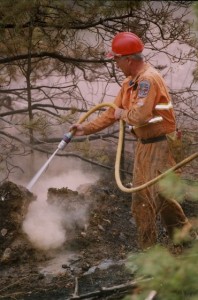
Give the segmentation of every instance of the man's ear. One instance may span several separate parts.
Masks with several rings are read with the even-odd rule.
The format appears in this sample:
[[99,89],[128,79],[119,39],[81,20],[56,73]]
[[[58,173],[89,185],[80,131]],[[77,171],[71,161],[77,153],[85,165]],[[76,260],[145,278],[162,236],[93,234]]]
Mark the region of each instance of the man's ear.
[[129,57],[127,57],[128,62],[131,66],[132,63],[132,59]]

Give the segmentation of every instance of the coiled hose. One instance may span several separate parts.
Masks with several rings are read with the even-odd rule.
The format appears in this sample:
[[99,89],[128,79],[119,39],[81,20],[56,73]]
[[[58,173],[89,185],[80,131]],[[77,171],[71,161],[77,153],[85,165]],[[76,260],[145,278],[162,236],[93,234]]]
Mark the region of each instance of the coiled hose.
[[[158,176],[147,182],[137,187],[128,188],[124,186],[123,185],[120,178],[120,167],[122,148],[124,136],[124,121],[120,120],[119,138],[118,141],[116,157],[115,164],[115,179],[117,184],[121,191],[128,193],[133,193],[141,190],[154,184],[160,180],[173,171],[174,171],[180,168],[188,163],[198,157],[198,152],[195,153],[189,156],[166,171]],[[100,109],[107,106],[116,109],[117,107],[115,104],[111,103],[102,103],[95,106],[91,109],[84,115],[81,117],[77,123],[80,124],[84,122],[91,114]],[[72,133],[75,134],[75,130],[73,130]]]

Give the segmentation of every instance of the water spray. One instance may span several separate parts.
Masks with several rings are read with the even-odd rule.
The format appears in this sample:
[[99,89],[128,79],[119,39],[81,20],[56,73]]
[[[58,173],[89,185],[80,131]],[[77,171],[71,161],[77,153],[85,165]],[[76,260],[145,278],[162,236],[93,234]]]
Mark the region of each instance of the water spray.
[[59,144],[57,148],[54,152],[49,158],[46,163],[42,166],[32,179],[28,185],[27,188],[29,190],[31,190],[34,185],[35,184],[46,169],[56,154],[59,150],[63,150],[65,147],[71,140],[74,134],[74,131],[72,131],[65,134],[64,134],[63,138]]
[[[115,167],[115,176],[116,182],[121,191],[129,193],[131,193],[139,191],[145,188],[154,184],[172,172],[180,168],[198,157],[198,152],[194,153],[163,173],[149,181],[137,187],[128,188],[124,186],[123,185],[120,178],[120,168],[122,149],[124,137],[124,124],[125,124],[123,120],[120,120],[120,126],[118,143],[116,156]],[[36,174],[30,182],[26,188],[30,190],[40,177],[56,154],[59,150],[63,150],[68,143],[69,143],[74,135],[76,130],[75,129],[70,132],[64,134],[63,138],[55,151],[50,157],[47,161]],[[118,108],[115,104],[111,103],[102,103],[97,105],[88,111],[78,122],[78,124],[80,124],[86,120],[91,114],[103,107],[108,106],[114,109]]]

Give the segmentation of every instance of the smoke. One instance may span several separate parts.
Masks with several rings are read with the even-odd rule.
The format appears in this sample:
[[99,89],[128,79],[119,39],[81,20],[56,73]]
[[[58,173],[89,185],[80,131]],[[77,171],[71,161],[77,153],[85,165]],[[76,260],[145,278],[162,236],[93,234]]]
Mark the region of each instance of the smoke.
[[47,201],[38,200],[30,204],[28,212],[25,219],[23,223],[23,230],[28,236],[30,241],[34,246],[35,248],[47,251],[59,248],[66,242],[67,238],[67,230],[71,230],[77,225],[83,226],[86,224],[88,216],[88,206],[82,207],[80,208],[70,207],[68,211],[64,210],[63,207],[48,203]]
[[29,210],[27,214],[23,224],[23,228],[24,232],[28,235],[29,239],[33,245],[37,248],[44,250],[55,249],[62,246],[66,239],[66,234],[65,230],[63,226],[63,222],[64,216],[60,209],[54,206],[50,206],[47,202],[40,201],[36,201],[29,206]]
[[93,183],[99,179],[99,174],[89,172],[79,169],[75,169],[64,173],[59,170],[58,175],[55,169],[53,173],[49,172],[45,176],[41,177],[32,190],[38,197],[36,201],[32,202],[29,206],[27,215],[23,223],[23,230],[27,235],[30,241],[35,248],[46,251],[60,248],[67,240],[67,231],[74,229],[76,224],[82,227],[87,223],[89,212],[89,207],[83,203],[78,205],[75,201],[75,206],[69,205],[69,209],[66,209],[60,206],[57,201],[56,205],[49,203],[45,200],[47,197],[46,195],[49,188],[61,188],[66,187],[74,191],[77,190],[78,186],[89,183]]
[[47,173],[33,186],[32,191],[33,192],[38,195],[45,194],[48,189],[52,187],[55,188],[61,188],[66,187],[74,191],[76,191],[79,186],[83,184],[92,183],[96,182],[99,178],[99,174],[98,174],[91,172],[86,172],[85,170],[81,169],[76,169],[76,168],[72,170],[68,170],[67,172],[59,172],[57,175],[56,172],[52,173]]

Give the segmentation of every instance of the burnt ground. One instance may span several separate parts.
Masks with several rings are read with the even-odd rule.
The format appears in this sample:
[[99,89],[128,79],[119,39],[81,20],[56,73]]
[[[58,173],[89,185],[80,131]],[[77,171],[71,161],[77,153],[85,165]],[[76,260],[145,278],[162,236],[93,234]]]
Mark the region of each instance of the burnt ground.
[[[22,229],[22,224],[31,203],[36,200],[36,196],[31,193],[24,188],[8,181],[0,185],[0,279],[0,299],[40,300],[44,299],[49,300],[54,299],[58,300],[85,299],[123,299],[125,295],[132,293],[137,289],[133,272],[126,267],[126,261],[129,254],[138,252],[135,224],[130,212],[131,200],[131,194],[127,194],[120,191],[115,184],[113,175],[109,175],[93,185],[82,186],[76,193],[64,187],[60,189],[49,188],[47,201],[52,205],[60,205],[63,211],[69,211],[73,212],[85,205],[89,205],[89,215],[86,224],[73,223],[67,231],[67,241],[59,248],[52,251],[37,250],[31,243]],[[182,205],[187,215],[192,218],[198,215],[198,204],[188,199]],[[159,242],[167,247],[167,240],[163,229],[159,227]]]

